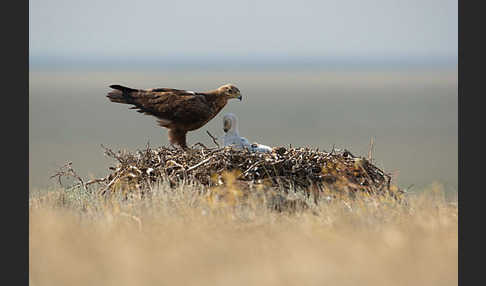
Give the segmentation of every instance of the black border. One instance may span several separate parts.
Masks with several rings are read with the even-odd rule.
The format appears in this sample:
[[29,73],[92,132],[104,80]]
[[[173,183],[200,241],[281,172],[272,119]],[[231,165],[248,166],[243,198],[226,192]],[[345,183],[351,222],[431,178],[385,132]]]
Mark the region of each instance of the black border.
[[485,202],[482,196],[486,190],[482,181],[486,177],[485,170],[485,162],[481,155],[485,152],[486,141],[482,139],[485,129],[483,125],[486,105],[482,102],[484,97],[485,73],[484,53],[486,49],[484,45],[484,25],[480,19],[484,18],[484,9],[478,5],[474,7],[473,3],[481,3],[472,1],[458,1],[458,128],[458,174],[459,188],[458,192],[459,206],[458,264],[459,284],[466,285],[473,285],[484,279],[479,275],[484,273],[483,266],[484,255],[479,251],[485,240],[485,236],[483,235]]
[[29,1],[14,1],[3,5],[3,11],[2,22],[3,34],[2,56],[3,60],[2,91],[2,141],[5,145],[2,149],[4,158],[1,163],[2,169],[2,212],[1,217],[2,227],[2,245],[6,255],[2,260],[6,262],[2,272],[2,279],[4,284],[29,285],[29,212],[28,208],[29,186],[29,99],[28,95],[29,83]]

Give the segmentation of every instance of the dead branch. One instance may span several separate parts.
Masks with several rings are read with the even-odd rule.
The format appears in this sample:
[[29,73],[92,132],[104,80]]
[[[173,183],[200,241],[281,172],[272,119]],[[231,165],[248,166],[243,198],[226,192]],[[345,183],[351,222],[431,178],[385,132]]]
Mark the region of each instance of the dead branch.
[[217,147],[220,148],[220,146],[218,142],[217,143],[217,138],[215,138],[208,130],[206,131],[209,136],[210,136]]
[[79,183],[86,191],[86,186],[84,182],[80,176],[76,173],[72,167],[72,162],[67,162],[65,165],[60,168],[59,169],[55,174],[50,177],[51,179],[57,177],[59,183],[61,187],[65,187],[62,185],[61,178],[64,177],[72,177],[76,179],[81,183]]

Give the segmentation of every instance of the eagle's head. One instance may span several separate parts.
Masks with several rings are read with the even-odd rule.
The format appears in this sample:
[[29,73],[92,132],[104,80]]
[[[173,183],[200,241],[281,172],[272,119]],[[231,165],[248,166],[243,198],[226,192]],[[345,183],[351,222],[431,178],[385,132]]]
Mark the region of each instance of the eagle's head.
[[242,98],[240,91],[237,87],[232,84],[227,84],[218,88],[219,93],[224,96],[228,99],[235,98],[239,99],[241,102]]

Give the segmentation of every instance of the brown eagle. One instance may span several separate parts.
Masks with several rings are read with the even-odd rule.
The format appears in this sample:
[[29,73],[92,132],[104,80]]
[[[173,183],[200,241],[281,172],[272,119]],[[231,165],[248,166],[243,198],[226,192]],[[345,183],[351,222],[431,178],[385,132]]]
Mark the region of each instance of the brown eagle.
[[204,92],[196,92],[169,88],[139,89],[135,89],[119,85],[111,85],[110,88],[115,89],[106,95],[113,102],[135,105],[130,109],[137,109],[138,112],[157,117],[159,125],[168,129],[168,138],[170,143],[180,146],[185,149],[187,148],[186,139],[186,132],[195,130],[203,126],[218,114],[227,103],[228,99],[237,98],[241,101],[242,97],[238,88],[231,84],[226,84],[215,90]]

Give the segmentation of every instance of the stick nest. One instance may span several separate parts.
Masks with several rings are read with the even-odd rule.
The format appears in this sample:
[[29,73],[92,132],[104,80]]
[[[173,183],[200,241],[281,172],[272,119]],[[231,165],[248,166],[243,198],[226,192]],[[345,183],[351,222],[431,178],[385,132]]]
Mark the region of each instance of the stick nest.
[[346,150],[333,150],[328,152],[307,148],[275,147],[272,153],[252,153],[246,150],[234,149],[230,147],[220,148],[203,148],[186,151],[179,149],[163,147],[151,148],[148,144],[145,149],[134,152],[120,151],[115,152],[108,148],[103,147],[107,156],[116,160],[117,164],[108,168],[112,171],[106,177],[84,182],[72,169],[70,163],[66,164],[67,170],[59,172],[52,177],[70,176],[78,179],[79,185],[86,189],[98,184],[97,190],[103,194],[111,193],[121,189],[128,191],[136,190],[143,193],[151,190],[154,184],[163,181],[168,181],[172,187],[184,182],[196,182],[208,187],[223,185],[228,181],[228,173],[232,174],[231,183],[237,183],[240,188],[249,188],[255,185],[260,185],[274,188],[285,192],[298,189],[310,190],[315,193],[321,193],[327,190],[347,193],[364,192],[372,194],[391,194],[395,196],[400,196],[404,192],[391,183],[391,176],[371,163],[369,159],[355,156]]

